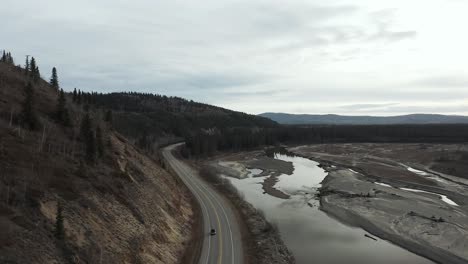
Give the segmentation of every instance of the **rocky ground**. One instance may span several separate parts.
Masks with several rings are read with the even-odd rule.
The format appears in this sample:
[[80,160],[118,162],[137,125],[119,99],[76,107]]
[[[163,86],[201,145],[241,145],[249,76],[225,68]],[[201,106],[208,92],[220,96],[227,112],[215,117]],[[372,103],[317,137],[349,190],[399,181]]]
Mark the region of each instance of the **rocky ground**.
[[[362,227],[371,233],[441,263],[468,263],[468,187],[464,178],[458,177],[464,164],[466,145],[387,144],[329,144],[325,145],[303,146],[288,149],[297,154],[320,162],[330,172],[322,184],[321,209],[346,223]],[[442,194],[458,205],[450,204],[440,198]],[[427,192],[409,191],[401,188],[422,190]],[[457,175],[449,174],[457,171]],[[452,168],[446,164],[453,164]]]

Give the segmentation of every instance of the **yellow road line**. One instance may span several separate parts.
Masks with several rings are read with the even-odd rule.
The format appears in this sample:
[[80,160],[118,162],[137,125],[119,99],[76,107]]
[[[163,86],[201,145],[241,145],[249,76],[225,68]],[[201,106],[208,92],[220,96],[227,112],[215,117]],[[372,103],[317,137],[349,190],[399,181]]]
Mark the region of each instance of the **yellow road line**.
[[196,184],[194,181],[194,183],[201,192],[201,193],[208,201],[213,209],[214,212],[217,219],[219,232],[219,236],[220,252],[218,259],[218,264],[222,264],[222,256],[223,252],[222,247],[222,232],[220,219],[216,209],[215,208],[215,207],[211,200],[199,186],[197,182]]
[[[219,232],[219,236],[220,252],[218,258],[218,264],[222,264],[222,257],[223,253],[222,244],[222,231],[220,219],[217,211],[215,208],[215,207],[211,200],[200,186],[198,182],[197,183],[195,179],[193,179],[193,182],[192,179],[190,180],[193,184],[208,201],[210,204],[214,212],[217,219]],[[185,171],[187,172],[183,166],[182,166],[178,168],[180,168]],[[189,174],[190,176],[190,173],[186,173]]]

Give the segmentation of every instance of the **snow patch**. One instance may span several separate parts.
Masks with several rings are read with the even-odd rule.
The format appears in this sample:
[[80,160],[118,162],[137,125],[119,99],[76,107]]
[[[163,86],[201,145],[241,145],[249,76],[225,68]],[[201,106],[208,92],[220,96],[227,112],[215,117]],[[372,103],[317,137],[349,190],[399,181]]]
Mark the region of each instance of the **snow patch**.
[[439,196],[441,200],[450,205],[457,206],[458,206],[458,204],[454,202],[454,201],[450,199],[445,195],[443,195],[431,192],[420,190],[408,188],[399,188],[402,190],[408,191],[412,192],[423,193],[433,194]]
[[390,185],[385,183],[375,182],[374,181],[375,184],[387,187],[394,187]]

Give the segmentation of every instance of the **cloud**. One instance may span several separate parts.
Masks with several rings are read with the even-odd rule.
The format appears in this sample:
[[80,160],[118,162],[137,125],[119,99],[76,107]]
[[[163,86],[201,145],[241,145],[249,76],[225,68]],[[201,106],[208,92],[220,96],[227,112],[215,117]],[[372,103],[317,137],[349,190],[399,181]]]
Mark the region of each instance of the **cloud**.
[[417,31],[413,30],[394,30],[390,27],[395,23],[397,9],[383,9],[378,11],[372,12],[369,14],[370,18],[376,29],[376,32],[368,36],[369,40],[380,40],[390,42],[399,41],[407,39],[415,38],[417,35]]
[[[440,11],[436,5],[424,2],[426,12],[421,12],[421,4],[399,0],[392,2],[340,0],[321,1],[315,0],[281,1],[273,0],[208,0],[201,2],[177,0],[96,1],[66,2],[57,0],[25,1],[5,0],[4,6],[9,7],[0,10],[0,24],[6,25],[2,31],[2,47],[13,51],[17,62],[22,62],[26,53],[37,57],[42,74],[47,78],[53,65],[57,67],[61,84],[67,91],[75,88],[105,92],[130,90],[179,96],[234,108],[246,112],[289,111],[364,112],[404,111],[403,106],[415,105],[419,102],[442,101],[447,105],[467,96],[464,90],[468,81],[464,76],[466,66],[462,57],[468,43],[468,38],[448,30],[467,20],[463,11],[452,20],[425,16]],[[459,0],[456,7],[447,7],[452,14],[468,6]],[[441,111],[451,110],[440,106]]]
[[412,84],[425,87],[443,89],[448,87],[451,88],[465,88],[468,92],[468,77],[465,76],[467,75],[453,75],[449,76],[442,76],[428,77],[416,80],[410,83]]
[[341,108],[345,110],[356,111],[376,111],[388,109],[388,107],[398,105],[397,103],[368,103],[364,104],[360,104],[344,105],[339,108]]
[[252,85],[267,81],[269,78],[265,76],[250,74],[252,75],[247,74],[217,73],[201,73],[193,75],[182,76],[178,79],[182,79],[182,82],[188,86],[194,88],[199,88],[205,90],[211,90],[215,89],[218,90],[231,87],[235,87],[240,88],[244,86]]

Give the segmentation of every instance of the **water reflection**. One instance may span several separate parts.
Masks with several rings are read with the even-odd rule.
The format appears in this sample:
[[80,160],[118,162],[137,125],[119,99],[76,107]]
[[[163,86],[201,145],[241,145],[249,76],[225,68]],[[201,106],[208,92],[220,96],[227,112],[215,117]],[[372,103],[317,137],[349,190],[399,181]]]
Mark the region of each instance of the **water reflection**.
[[[366,232],[359,228],[350,227],[330,217],[323,212],[319,210],[319,203],[315,195],[323,179],[326,175],[325,171],[318,167],[318,163],[304,158],[281,155],[275,155],[275,158],[294,163],[294,171],[292,175],[281,175],[278,181],[274,187],[291,195],[290,199],[284,200],[263,193],[261,182],[268,177],[251,177],[243,179],[229,179],[240,191],[244,193],[245,199],[258,209],[262,210],[269,221],[277,224],[284,242],[293,253],[298,264],[318,263],[323,264],[353,263],[368,264],[380,263],[384,264],[403,263],[426,264],[432,262],[383,240],[375,241],[365,237]],[[251,171],[251,175],[258,175],[261,171]]]

